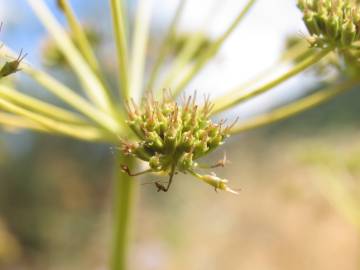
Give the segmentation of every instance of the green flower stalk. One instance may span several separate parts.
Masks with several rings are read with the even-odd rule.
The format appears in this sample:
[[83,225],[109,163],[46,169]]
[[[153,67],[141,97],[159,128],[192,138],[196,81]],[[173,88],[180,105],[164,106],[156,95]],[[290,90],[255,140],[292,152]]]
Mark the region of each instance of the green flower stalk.
[[196,103],[196,95],[193,97],[189,96],[186,101],[184,100],[182,105],[178,105],[171,97],[164,92],[164,96],[161,102],[155,100],[150,93],[143,102],[143,106],[139,108],[133,101],[129,102],[127,107],[129,121],[128,119],[127,123],[137,138],[137,141],[133,143],[123,141],[121,148],[124,154],[129,156],[133,156],[145,161],[150,168],[140,173],[132,174],[125,164],[122,168],[130,175],[137,175],[149,172],[154,172],[162,174],[169,175],[169,181],[166,187],[158,182],[155,183],[159,191],[168,191],[174,175],[178,172],[185,173],[190,173],[199,179],[213,186],[216,189],[237,193],[226,185],[226,180],[218,178],[216,175],[200,175],[194,171],[199,165],[196,160],[206,155],[214,150],[221,145],[228,136],[231,128],[234,124],[226,127],[222,121],[218,124],[214,124],[209,118],[213,105],[210,103],[209,99],[205,99],[204,105],[200,107]]
[[[64,68],[68,68],[68,63],[64,55],[52,39],[48,38],[45,38],[42,43],[42,56],[43,64],[49,67]],[[84,30],[87,39],[88,39],[91,46],[96,49],[101,44],[101,38],[95,30],[89,27],[85,27]],[[74,44],[77,44],[75,39],[72,35],[72,33],[69,33]],[[79,50],[79,46],[77,45],[77,46]]]

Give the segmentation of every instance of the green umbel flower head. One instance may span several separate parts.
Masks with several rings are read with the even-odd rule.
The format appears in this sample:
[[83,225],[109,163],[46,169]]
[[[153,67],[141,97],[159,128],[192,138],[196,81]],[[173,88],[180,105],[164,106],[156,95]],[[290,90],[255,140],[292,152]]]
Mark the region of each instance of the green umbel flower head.
[[359,1],[353,0],[299,0],[298,5],[304,15],[303,19],[312,37],[312,46],[321,47],[349,48],[356,42],[360,40],[360,14]]
[[[124,154],[134,156],[148,163],[149,169],[140,173],[153,172],[169,175],[170,177],[167,187],[164,186],[157,182],[158,191],[167,191],[174,175],[179,172],[184,173],[189,173],[201,180],[211,185],[216,189],[229,191],[234,193],[236,192],[227,187],[227,180],[220,178],[213,174],[207,175],[200,175],[194,171],[197,167],[204,168],[204,166],[199,165],[196,160],[206,155],[221,145],[228,136],[232,125],[228,126],[224,126],[224,121],[217,124],[213,123],[209,118],[213,106],[207,98],[202,108],[196,104],[196,96],[190,97],[183,101],[183,106],[178,105],[168,94],[164,93],[162,101],[156,101],[150,93],[143,102],[142,106],[138,107],[133,101],[129,102],[127,107],[128,115],[128,124],[137,137],[136,142],[128,142],[122,141],[121,148]],[[207,168],[213,168],[225,165],[225,159],[212,166],[207,166]],[[129,175],[140,175],[138,174],[132,174],[127,166],[121,166]]]

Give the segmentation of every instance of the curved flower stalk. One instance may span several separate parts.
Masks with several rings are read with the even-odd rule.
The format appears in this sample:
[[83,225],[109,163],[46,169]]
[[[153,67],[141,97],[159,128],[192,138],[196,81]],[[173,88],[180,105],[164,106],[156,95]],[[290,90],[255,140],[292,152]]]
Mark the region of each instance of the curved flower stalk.
[[[170,178],[166,187],[159,182],[155,183],[159,191],[168,191],[174,176],[178,172],[190,174],[216,189],[237,193],[228,187],[228,180],[219,177],[212,173],[203,175],[197,172],[197,168],[212,168],[224,166],[226,158],[211,166],[202,165],[198,159],[210,153],[224,142],[230,134],[242,131],[241,124],[225,126],[224,122],[212,123],[211,116],[268,91],[323,59],[333,50],[335,46],[314,46],[314,48],[302,50],[301,54],[307,55],[290,70],[262,85],[244,92],[235,89],[233,93],[211,102],[207,98],[202,106],[197,105],[194,96],[186,98],[183,103],[177,103],[175,99],[201,70],[206,66],[237,27],[256,1],[248,0],[228,27],[222,34],[202,50],[196,58],[173,59],[174,66],[169,69],[175,76],[168,76],[171,94],[164,97],[162,101],[157,100],[161,89],[154,89],[154,98],[150,95],[145,95],[146,86],[156,86],[160,79],[159,73],[166,67],[165,62],[170,51],[171,43],[177,32],[177,25],[187,0],[181,0],[157,58],[150,73],[150,79],[145,81],[146,54],[151,18],[152,0],[139,0],[133,31],[129,31],[128,23],[123,0],[110,0],[112,18],[118,65],[117,76],[119,83],[118,91],[112,91],[107,84],[86,32],[74,13],[68,0],[58,0],[58,4],[67,20],[70,31],[65,30],[48,8],[43,0],[26,0],[49,33],[70,68],[81,84],[83,93],[79,94],[62,82],[43,71],[36,69],[21,56],[17,55],[4,45],[0,50],[1,56],[15,59],[5,63],[0,71],[2,77],[10,75],[19,70],[29,76],[47,91],[68,105],[68,109],[40,100],[0,81],[0,123],[6,127],[28,129],[51,134],[68,136],[87,141],[113,144],[120,147],[122,151],[117,152],[114,211],[114,242],[111,269],[116,270],[126,269],[130,222],[136,181],[132,177],[147,172],[162,174]],[[350,83],[345,83],[312,100],[298,104],[284,110],[274,119],[280,119],[318,104],[346,88],[359,83],[356,79]],[[194,51],[199,44],[196,35],[186,40],[177,56],[189,55],[184,51],[191,47]],[[143,172],[137,173],[130,172],[137,164],[135,158],[145,161],[149,168]],[[291,62],[292,58],[298,57],[289,52],[284,54],[281,62]],[[275,118],[271,117],[248,126],[253,127],[269,123]],[[186,71],[172,72],[181,66]],[[345,43],[353,49],[355,44]],[[358,39],[356,33],[354,41]]]
[[[242,86],[229,91],[226,95],[215,100],[216,105],[214,109],[214,113],[219,113],[258,95],[268,91],[292,77],[313,66],[334,52],[342,58],[347,65],[346,67],[349,74],[353,76],[357,76],[360,65],[360,10],[358,1],[352,0],[299,0],[298,3],[299,8],[304,14],[303,20],[310,34],[308,40],[311,47],[301,60],[295,63],[293,68],[278,77],[276,77],[261,85],[252,89],[243,91]],[[230,100],[227,96],[234,97]]]
[[[47,67],[60,68],[67,68],[68,66],[66,59],[53,40],[49,38],[45,38],[42,42],[41,47],[43,64]],[[84,30],[86,37],[88,40],[90,45],[95,49],[99,46],[101,42],[101,38],[97,32],[93,28],[84,26]],[[72,37],[71,38],[72,42],[76,45],[78,49],[82,51],[76,41],[76,37],[71,35],[75,35],[72,32],[68,34]],[[93,68],[98,71],[98,64],[96,61],[96,64],[92,64]],[[90,60],[93,61],[95,60]]]
[[[306,51],[302,54],[295,55],[293,59],[294,68],[283,75],[261,86],[247,92],[241,91],[238,89],[232,92],[235,97],[231,102],[224,98],[220,98],[217,102],[214,111],[217,113],[229,108],[231,106],[267,91],[273,87],[304,70],[310,67],[315,67],[319,73],[330,66],[335,67],[338,72],[337,78],[329,83],[325,83],[324,87],[301,99],[282,106],[264,114],[238,123],[232,130],[231,134],[234,134],[266,125],[285,119],[310,109],[323,103],[340,94],[352,89],[360,85],[360,1],[350,0],[298,0],[298,7],[304,14],[303,20],[311,35],[307,39],[311,48]],[[301,42],[297,43],[302,47]],[[237,94],[239,90],[241,94]]]

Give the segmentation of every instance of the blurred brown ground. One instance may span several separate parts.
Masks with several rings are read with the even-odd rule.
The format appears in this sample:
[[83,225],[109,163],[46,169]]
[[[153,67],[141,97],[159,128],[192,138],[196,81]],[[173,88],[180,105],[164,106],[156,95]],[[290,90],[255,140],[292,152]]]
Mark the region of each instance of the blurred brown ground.
[[140,207],[141,211],[137,216],[137,241],[134,253],[134,269],[265,269],[327,269],[359,269],[360,233],[329,203],[320,190],[322,182],[327,180],[320,178],[316,170],[303,163],[302,156],[318,143],[330,149],[335,147],[346,153],[346,148],[354,147],[355,136],[343,135],[302,138],[279,138],[269,141],[261,141],[247,137],[240,139],[232,145],[228,145],[227,152],[232,161],[221,174],[230,179],[233,186],[242,188],[241,194],[237,197],[222,193],[217,194],[207,187],[189,178],[178,177],[171,194],[161,194],[161,203],[154,206],[149,203],[149,192],[142,198]]

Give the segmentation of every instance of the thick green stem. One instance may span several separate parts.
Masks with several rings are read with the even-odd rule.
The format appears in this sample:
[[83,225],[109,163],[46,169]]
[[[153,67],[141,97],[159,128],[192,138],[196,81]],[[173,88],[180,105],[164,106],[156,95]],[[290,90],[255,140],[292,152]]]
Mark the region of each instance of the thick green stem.
[[135,160],[132,158],[123,157],[119,152],[116,156],[114,191],[114,217],[113,224],[114,228],[113,243],[111,267],[110,270],[123,270],[128,269],[127,261],[129,252],[129,241],[131,229],[133,208],[134,208],[136,185],[136,179],[122,172],[120,168],[120,164],[125,164],[130,167],[135,166]]

